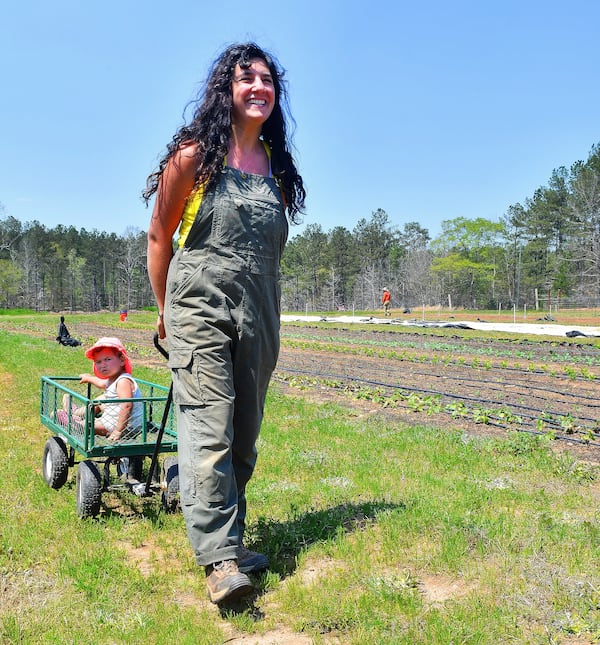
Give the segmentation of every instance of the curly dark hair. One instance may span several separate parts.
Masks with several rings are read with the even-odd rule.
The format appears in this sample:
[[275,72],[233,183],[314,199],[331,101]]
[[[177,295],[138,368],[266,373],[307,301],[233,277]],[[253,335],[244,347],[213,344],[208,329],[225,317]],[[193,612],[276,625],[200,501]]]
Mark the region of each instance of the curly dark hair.
[[296,223],[303,209],[306,195],[302,178],[297,171],[291,151],[292,145],[285,118],[295,125],[289,109],[284,71],[274,57],[254,43],[230,45],[214,62],[199,96],[187,105],[195,105],[190,123],[179,128],[168,145],[156,171],[149,175],[142,197],[147,205],[152,195],[157,191],[160,179],[170,158],[184,144],[196,142],[198,164],[195,177],[195,186],[206,184],[207,191],[217,185],[221,174],[231,134],[232,82],[236,64],[245,69],[250,66],[252,59],[258,58],[264,61],[273,77],[275,93],[275,107],[262,128],[261,136],[271,149],[271,164],[273,175],[278,179],[284,195],[289,220]]

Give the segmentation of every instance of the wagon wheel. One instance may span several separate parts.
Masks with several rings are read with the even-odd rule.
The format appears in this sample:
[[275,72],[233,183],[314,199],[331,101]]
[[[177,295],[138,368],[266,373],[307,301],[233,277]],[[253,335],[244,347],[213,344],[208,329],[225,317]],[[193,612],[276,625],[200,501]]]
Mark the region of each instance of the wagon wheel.
[[42,465],[43,477],[47,484],[52,488],[59,489],[66,483],[68,476],[69,460],[66,445],[58,436],[53,436],[47,440],[44,447]]
[[163,490],[161,498],[162,504],[166,512],[175,512],[179,505],[179,480],[178,461],[176,457],[167,457],[163,462],[161,479],[165,487]]
[[77,513],[80,518],[93,517],[97,516],[100,511],[102,487],[102,480],[100,472],[96,464],[93,461],[87,460],[79,464],[76,480],[76,495]]

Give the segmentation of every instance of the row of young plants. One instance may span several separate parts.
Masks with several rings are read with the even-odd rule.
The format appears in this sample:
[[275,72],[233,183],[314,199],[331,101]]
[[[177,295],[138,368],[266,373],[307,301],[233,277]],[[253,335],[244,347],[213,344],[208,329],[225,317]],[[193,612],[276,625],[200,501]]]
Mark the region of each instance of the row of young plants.
[[377,404],[383,408],[396,409],[401,408],[430,416],[448,413],[452,418],[469,420],[477,424],[491,425],[510,431],[526,431],[544,435],[551,439],[567,439],[587,444],[600,446],[600,421],[589,425],[572,414],[537,410],[532,408],[529,413],[523,412],[518,414],[507,405],[484,405],[474,400],[454,400],[452,395],[429,394],[424,392],[406,390],[401,387],[393,388],[366,384],[355,378],[351,383],[341,378],[322,377],[316,374],[302,374],[279,371],[275,374],[275,379],[288,385],[303,390],[314,388],[322,388],[333,389],[357,401],[362,400]]
[[576,340],[558,338],[554,339],[522,337],[518,335],[509,337],[496,332],[489,333],[477,330],[470,330],[460,333],[455,329],[441,328],[431,328],[417,332],[413,329],[400,327],[393,331],[383,331],[375,325],[357,325],[357,329],[348,329],[347,327],[313,326],[302,327],[286,325],[283,331],[287,337],[300,339],[313,338],[317,335],[323,340],[348,344],[387,347],[403,347],[433,351],[448,351],[497,357],[533,359],[542,356],[556,362],[570,361],[574,358],[581,362],[592,365],[600,365],[599,343],[594,337],[580,338]]
[[[575,362],[591,366],[600,366],[600,353],[595,345],[591,344],[577,345],[577,354],[567,348],[561,352],[557,349],[561,343],[549,341],[541,341],[533,344],[534,346],[524,349],[513,339],[494,338],[488,346],[482,346],[472,342],[448,342],[448,340],[432,340],[428,337],[420,336],[418,340],[410,340],[407,334],[397,333],[392,341],[380,338],[374,339],[367,336],[336,336],[332,335],[324,337],[320,340],[336,343],[361,346],[404,348],[440,352],[449,352],[481,355],[496,358],[509,358],[530,360],[539,359],[540,353],[557,363],[566,362],[571,363]],[[285,337],[291,339],[302,340],[307,338],[307,333],[296,332],[292,333],[286,329]],[[532,345],[531,341],[527,341],[528,346]]]

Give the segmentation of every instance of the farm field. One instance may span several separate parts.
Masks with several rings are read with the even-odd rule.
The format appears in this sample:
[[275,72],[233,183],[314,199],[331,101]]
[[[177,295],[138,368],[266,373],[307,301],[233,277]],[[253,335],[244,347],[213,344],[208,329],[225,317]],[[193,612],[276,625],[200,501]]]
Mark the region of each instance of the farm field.
[[[273,380],[289,391],[315,401],[334,401],[365,413],[379,411],[409,423],[428,423],[472,433],[501,435],[513,429],[547,436],[592,461],[600,461],[600,337],[564,337],[449,328],[397,326],[332,322],[304,323],[282,323],[280,356]],[[140,314],[137,322],[115,325],[113,316],[81,315],[73,317],[72,333],[86,345],[103,335],[118,333],[130,350],[134,363],[160,368],[165,362],[152,345],[152,314]],[[23,324],[18,317],[9,321],[0,316],[0,329],[20,331],[39,337],[51,337],[54,332],[48,316]],[[596,317],[587,312],[569,312],[565,328],[595,330]],[[480,316],[460,317],[471,324]],[[440,319],[446,323],[454,322],[454,316]],[[503,314],[500,322],[506,322],[510,316]]]
[[[389,416],[408,423],[427,423],[471,433],[504,435],[512,429],[556,439],[556,449],[568,448],[587,460],[600,462],[600,337],[576,338],[444,328],[320,322],[307,323],[282,323],[280,357],[273,379],[289,392],[299,394],[313,401],[334,401],[365,413],[384,411]],[[73,334],[89,345],[102,335],[117,333],[131,350],[133,362],[159,368],[165,362],[152,345],[152,332],[147,325],[126,324],[107,331],[114,323],[108,316],[96,323],[91,315],[74,318]],[[17,329],[36,336],[48,336],[54,332],[46,323],[22,325],[0,318],[0,327]],[[584,315],[571,314],[569,322],[574,329],[595,329],[584,325],[597,321]],[[152,314],[142,314],[149,321]]]
[[[41,475],[41,454],[48,433],[39,424],[39,375],[74,374],[90,369],[82,348],[61,348],[54,340],[58,315],[0,316],[0,382],[4,385],[0,418],[0,642],[10,644],[79,642],[265,645],[422,645],[522,643],[536,645],[583,645],[600,642],[598,558],[600,554],[600,429],[597,422],[600,387],[600,338],[568,338],[471,330],[332,323],[283,323],[281,353],[266,406],[257,470],[249,491],[248,545],[269,555],[272,570],[255,578],[256,592],[244,602],[221,608],[210,604],[188,545],[181,515],[164,513],[156,499],[106,493],[98,520],[80,520],[75,513],[74,475],[60,491],[48,488]],[[120,324],[115,314],[67,314],[70,333],[88,347],[100,336],[117,335],[126,345],[138,377],[167,385],[171,375],[152,343],[154,314],[145,311]]]
[[322,323],[310,325],[284,325],[282,331],[282,350],[275,378],[315,398],[342,400],[358,408],[371,409],[376,406],[406,422],[429,423],[473,433],[504,433],[515,430],[547,435],[594,461],[600,459],[600,350],[595,340],[546,337],[533,335],[472,333],[451,329],[389,330],[381,326],[362,326]]

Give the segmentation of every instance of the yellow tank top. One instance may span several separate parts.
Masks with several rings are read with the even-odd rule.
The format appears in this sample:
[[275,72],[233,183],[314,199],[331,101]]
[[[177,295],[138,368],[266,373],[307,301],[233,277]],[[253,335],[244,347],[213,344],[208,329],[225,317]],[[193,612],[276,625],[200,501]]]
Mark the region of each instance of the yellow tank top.
[[[179,228],[177,244],[179,249],[183,247],[188,236],[202,201],[204,193],[204,185],[201,185],[191,194],[186,203]],[[266,142],[262,141],[264,147],[268,157],[269,163],[269,177],[272,176],[270,163],[271,157],[271,152],[270,148]],[[225,157],[224,163],[226,166],[227,160]]]

